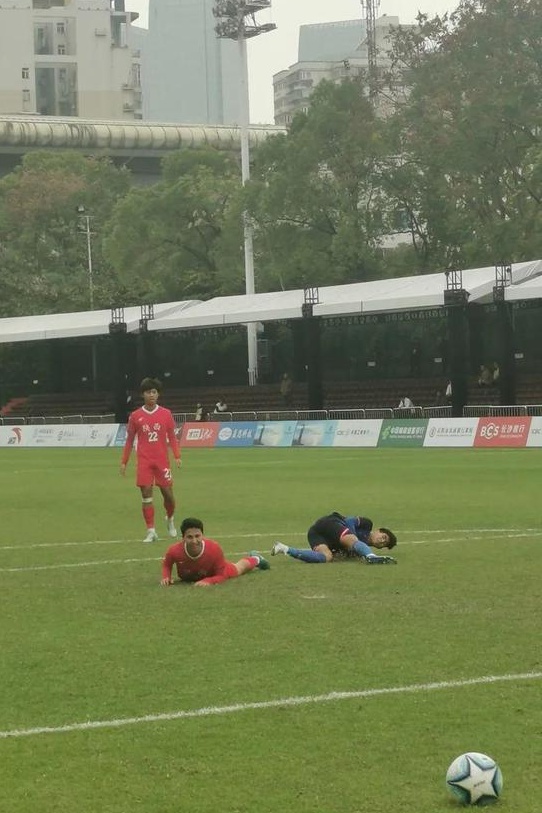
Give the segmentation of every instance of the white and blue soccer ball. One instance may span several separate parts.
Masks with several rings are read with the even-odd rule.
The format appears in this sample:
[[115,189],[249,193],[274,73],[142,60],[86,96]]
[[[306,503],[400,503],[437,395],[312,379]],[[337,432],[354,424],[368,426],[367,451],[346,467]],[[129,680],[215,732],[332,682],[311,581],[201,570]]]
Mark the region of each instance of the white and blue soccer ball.
[[468,752],[457,757],[449,766],[446,776],[446,784],[453,795],[464,805],[477,805],[482,806],[491,804],[497,801],[501,793],[503,785],[503,779],[501,771],[497,763],[490,756],[476,752]]

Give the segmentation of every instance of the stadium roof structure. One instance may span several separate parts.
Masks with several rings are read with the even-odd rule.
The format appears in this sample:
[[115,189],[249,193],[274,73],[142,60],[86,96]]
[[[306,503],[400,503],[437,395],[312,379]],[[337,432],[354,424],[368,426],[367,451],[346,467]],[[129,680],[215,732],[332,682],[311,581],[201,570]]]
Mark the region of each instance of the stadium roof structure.
[[[446,288],[446,275],[442,273],[379,280],[318,288],[318,303],[313,306],[313,316],[332,317],[375,314],[438,308],[444,306],[444,292]],[[304,301],[304,289],[297,290],[217,298],[204,302],[200,302],[178,312],[174,309],[149,324],[148,329],[154,331],[176,330],[214,327],[255,322],[287,320],[302,318],[302,308]],[[487,303],[492,301],[496,277],[495,266],[462,271],[462,285],[469,295],[469,302]],[[542,286],[542,260],[512,264],[507,292],[513,289],[519,292],[526,281],[539,277]]]
[[[53,339],[61,339],[105,335],[109,334],[109,327],[112,320],[112,310],[95,310],[90,311],[17,317],[0,319],[0,343],[12,343]],[[134,332],[140,329],[141,310],[140,306],[124,308],[124,318],[128,332]],[[179,313],[183,307],[190,307],[194,302],[189,301],[153,305],[155,316],[165,315],[172,309]]]
[[530,300],[535,299],[542,299],[542,276],[532,276],[520,285],[513,285],[505,288],[505,301],[509,301],[513,302]]
[[[250,323],[302,319],[305,294],[303,289],[288,291],[220,297],[205,301],[191,300],[153,305],[154,317],[147,322],[148,331],[167,331],[230,326]],[[344,317],[440,308],[444,305],[444,293],[447,287],[446,274],[441,272],[431,274],[321,287],[317,288],[318,301],[313,307],[314,317]],[[0,343],[8,343],[104,335],[108,334],[112,316],[109,310],[30,316],[0,319]],[[512,264],[506,281],[505,296],[506,301],[518,301],[542,297],[542,260]],[[496,280],[495,266],[465,270],[461,273],[461,284],[469,296],[469,302],[484,304],[493,301],[493,290]],[[134,333],[140,330],[141,310],[140,306],[124,308],[124,318],[128,332]]]
[[[120,152],[156,151],[160,153],[187,147],[201,147],[207,144],[217,149],[238,150],[241,142],[241,130],[238,126],[220,125],[190,125],[160,122],[90,120],[71,117],[53,117],[29,114],[0,114],[0,148],[33,148],[42,149],[48,147],[63,149],[76,148],[84,151],[101,149]],[[249,127],[249,139],[253,147],[272,135],[286,132],[285,128],[278,125],[251,125]]]

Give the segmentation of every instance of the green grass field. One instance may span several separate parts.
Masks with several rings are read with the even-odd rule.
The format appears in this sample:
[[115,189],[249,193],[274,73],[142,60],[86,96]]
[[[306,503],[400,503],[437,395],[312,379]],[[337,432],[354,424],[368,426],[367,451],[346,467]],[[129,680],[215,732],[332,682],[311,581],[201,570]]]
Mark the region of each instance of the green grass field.
[[[0,811],[7,813],[382,813],[450,813],[459,808],[444,786],[445,770],[454,757],[469,749],[491,754],[502,767],[505,788],[498,807],[507,813],[540,813],[538,776],[542,759],[542,660],[540,594],[542,554],[540,519],[542,452],[538,450],[434,450],[248,449],[187,451],[175,487],[179,505],[177,516],[201,516],[208,535],[219,540],[232,560],[254,547],[267,552],[276,538],[303,547],[309,522],[331,510],[365,514],[398,533],[397,566],[371,567],[355,562],[315,566],[276,556],[269,572],[257,572],[204,591],[186,585],[160,589],[160,559],[170,540],[146,547],[132,466],[125,481],[118,474],[120,450],[54,450],[0,449],[1,528],[0,555],[1,656],[0,661]],[[159,505],[159,531],[166,532]]]

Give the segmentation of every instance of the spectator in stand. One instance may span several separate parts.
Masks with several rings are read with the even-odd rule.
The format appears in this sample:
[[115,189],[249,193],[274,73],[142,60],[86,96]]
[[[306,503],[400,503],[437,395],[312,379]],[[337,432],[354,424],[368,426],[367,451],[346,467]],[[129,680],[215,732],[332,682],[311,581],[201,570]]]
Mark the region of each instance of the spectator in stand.
[[445,397],[447,402],[451,404],[452,396],[452,385],[451,380],[448,380],[445,391]]
[[405,396],[403,397],[402,397],[398,405],[399,410],[400,409],[410,409],[414,407],[414,403],[412,401],[409,396]]
[[197,403],[194,417],[194,421],[200,422],[205,420],[205,413],[203,405],[201,403]]
[[494,386],[498,386],[500,378],[500,369],[499,364],[495,361],[492,366],[492,382]]
[[282,397],[283,405],[284,407],[289,408],[292,406],[293,384],[292,380],[289,375],[289,374],[285,372],[282,377],[280,384],[280,393]]
[[492,385],[493,381],[492,373],[487,366],[482,364],[480,368],[478,380],[478,386],[483,387],[488,387]]
[[217,402],[215,406],[214,411],[216,413],[223,413],[228,411],[228,407],[227,404],[221,396]]

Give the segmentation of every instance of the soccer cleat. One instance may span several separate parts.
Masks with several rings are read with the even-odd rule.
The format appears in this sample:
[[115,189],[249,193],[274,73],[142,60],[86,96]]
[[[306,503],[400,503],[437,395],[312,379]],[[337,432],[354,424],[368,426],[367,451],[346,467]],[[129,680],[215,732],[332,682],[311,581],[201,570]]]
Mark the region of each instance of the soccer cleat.
[[168,535],[173,538],[177,538],[177,529],[176,529],[174,517],[166,517],[166,521],[167,525]]
[[373,554],[365,557],[365,562],[368,564],[397,564],[397,560],[390,556],[381,556]]
[[261,570],[267,570],[271,567],[269,562],[257,551],[250,551],[249,556],[253,557],[258,558],[258,563],[257,568]]
[[159,540],[158,539],[159,537],[154,528],[150,528],[152,529],[148,529],[147,533],[143,541],[145,543],[152,543]]
[[276,542],[272,548],[271,554],[274,556],[281,554],[286,555],[288,554],[289,550],[288,546],[280,542]]

